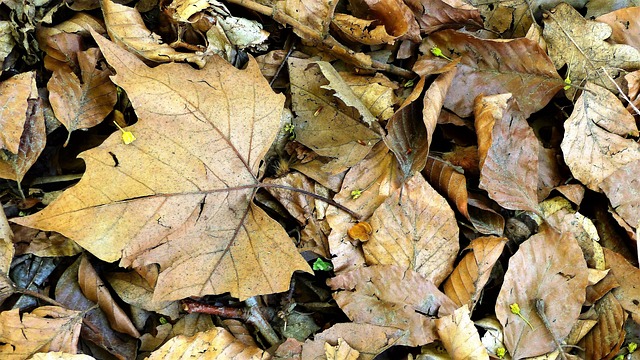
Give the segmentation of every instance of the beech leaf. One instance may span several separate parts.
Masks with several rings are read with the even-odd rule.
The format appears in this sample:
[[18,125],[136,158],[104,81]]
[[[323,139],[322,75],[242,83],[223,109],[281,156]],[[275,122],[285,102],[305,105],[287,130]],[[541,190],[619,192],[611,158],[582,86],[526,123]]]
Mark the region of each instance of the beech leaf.
[[479,333],[470,317],[471,315],[468,307],[464,305],[452,314],[435,320],[438,334],[445,348],[452,359],[490,359],[487,351],[481,341]]
[[260,73],[257,64],[251,58],[246,70],[238,70],[216,56],[201,72],[185,64],[168,64],[150,68],[133,55],[95,33],[94,35],[106,59],[118,74],[111,79],[126,91],[140,119],[138,124],[128,128],[138,138],[134,143],[123,145],[119,132],[111,135],[100,147],[81,153],[87,164],[87,171],[80,182],[39,213],[15,221],[28,226],[61,232],[104,261],[114,261],[122,257],[120,265],[124,267],[158,263],[161,269],[153,300],[170,300],[228,292],[241,299],[260,294],[287,291],[292,271],[311,271],[281,226],[251,202],[259,183],[257,174],[260,162],[278,132],[284,97],[274,94]]

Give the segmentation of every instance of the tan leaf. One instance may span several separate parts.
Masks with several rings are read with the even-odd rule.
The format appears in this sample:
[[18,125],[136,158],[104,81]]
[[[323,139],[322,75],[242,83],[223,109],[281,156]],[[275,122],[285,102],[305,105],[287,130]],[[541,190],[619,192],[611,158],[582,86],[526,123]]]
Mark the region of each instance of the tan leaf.
[[[568,233],[561,235],[553,231],[547,231],[533,236],[520,245],[519,250],[511,257],[504,281],[496,302],[496,314],[504,329],[505,345],[510,354],[516,359],[541,355],[557,349],[551,334],[535,311],[535,299],[543,299],[546,308],[545,313],[555,337],[561,340],[567,336],[580,314],[581,307],[585,299],[585,289],[588,283],[587,267],[580,249],[575,239]],[[514,304],[518,304],[521,310],[521,314],[532,325],[530,326],[520,317],[512,312],[509,307]]]
[[503,217],[490,207],[484,199],[476,195],[467,192],[466,181],[465,175],[460,172],[450,164],[440,159],[430,156],[422,173],[433,187],[438,191],[446,196],[450,201],[454,203],[461,214],[470,221],[476,230],[483,234],[492,234],[501,236],[503,232],[505,221]]
[[128,316],[119,306],[112,297],[107,288],[85,255],[83,256],[78,271],[78,282],[83,293],[88,299],[98,304],[100,308],[106,315],[112,328],[117,331],[127,334],[135,338],[140,337],[140,334],[131,321]]
[[442,318],[435,320],[438,335],[449,355],[454,359],[490,359],[487,351],[481,341],[478,331],[471,320],[469,308],[465,304],[452,314]]
[[[284,229],[250,201],[259,183],[256,176],[260,162],[278,131],[284,98],[273,93],[252,59],[245,70],[238,70],[217,57],[201,72],[185,64],[170,64],[149,68],[134,56],[96,34],[104,56],[117,73],[112,80],[126,91],[140,119],[139,123],[127,129],[138,139],[129,145],[123,144],[120,134],[114,134],[99,147],[83,153],[88,169],[80,182],[38,214],[15,220],[23,225],[62,232],[103,260],[114,261],[122,257],[121,267],[159,263],[161,271],[154,294],[155,300],[174,300],[190,296],[228,292],[241,299],[260,294],[280,292],[288,289],[292,272],[296,270],[311,271],[307,263],[299,255]],[[86,218],[92,218],[91,226],[86,225]],[[274,267],[274,263],[286,265]]]
[[452,166],[462,168],[465,174],[475,178],[479,176],[479,160],[478,147],[474,145],[470,146],[454,146],[453,150],[442,154],[441,156],[443,160],[451,164]]
[[639,134],[634,118],[624,107],[615,95],[603,88],[587,82],[586,90],[576,101],[574,109],[570,117],[564,123],[565,133],[561,146],[565,161],[571,171],[572,175],[590,189],[599,192],[599,184],[617,170],[627,164],[640,159],[640,145],[632,139],[624,138],[630,134]]
[[599,186],[607,196],[614,209],[631,227],[636,228],[640,227],[640,182],[638,178],[638,169],[640,169],[640,159],[633,162],[628,163],[612,173],[609,177],[605,178]]
[[[401,187],[402,173],[394,156],[382,142],[373,148],[370,154],[362,161],[351,168],[345,177],[340,192],[335,195],[334,200],[359,214],[362,219],[368,219],[379,206],[394,192]],[[347,232],[353,225],[351,216],[331,206],[327,211],[326,218],[332,230],[329,236],[329,245],[333,256],[332,261],[336,273],[358,267],[366,263],[361,249],[352,245],[347,236]],[[354,193],[361,193],[355,198]]]
[[111,0],[101,0],[102,11],[109,36],[115,43],[142,58],[162,63],[171,61],[180,62],[189,62],[194,64],[201,68],[205,65],[206,61],[202,54],[179,52],[163,42],[160,36],[147,29],[139,12],[134,8],[116,3]]
[[473,311],[476,304],[480,297],[485,285],[489,279],[493,266],[500,256],[507,241],[506,238],[492,237],[482,237],[474,239],[467,248],[471,250],[460,261],[443,285],[444,292],[459,306],[466,305],[469,311]]
[[7,220],[5,210],[0,211],[0,272],[5,274],[9,274],[10,269],[13,258],[15,253],[14,244],[14,234]]
[[351,88],[354,93],[370,111],[372,115],[381,120],[387,120],[394,114],[394,105],[398,105],[400,99],[394,94],[394,90],[398,89],[398,85],[380,73],[376,73],[374,77],[368,76],[362,76],[354,74],[350,72],[340,72],[340,75],[343,79]]
[[[288,62],[291,82],[292,109],[295,114],[294,122],[295,126],[296,140],[308,147],[320,155],[335,159],[325,166],[325,171],[335,174],[343,171],[364,158],[374,144],[379,140],[380,136],[359,121],[362,116],[364,122],[375,122],[376,120],[345,84],[339,88],[352,93],[350,94],[338,94],[336,82],[340,82],[339,76],[328,63],[312,62],[312,61],[290,58]],[[335,97],[343,99],[348,96],[355,103],[360,103],[357,109],[351,106],[343,105],[337,105]],[[329,72],[335,72],[336,77],[330,80],[324,75]]]
[[626,7],[598,17],[594,20],[608,24],[612,30],[610,40],[619,44],[626,44],[635,47],[636,49],[640,49],[640,7]]
[[454,214],[445,199],[438,194],[424,179],[420,173],[407,181],[402,188],[396,191],[373,213],[370,222],[373,232],[370,240],[363,245],[364,254],[368,264],[379,264],[396,265],[403,269],[416,271],[438,286],[450,273],[459,248],[458,229]]
[[[277,9],[292,17],[303,25],[307,26],[323,35],[327,34],[329,30],[329,26],[334,15],[335,8],[339,2],[328,0],[315,0],[311,1],[305,0],[278,0],[275,6]],[[299,29],[294,27],[294,32],[303,39],[309,40],[305,33],[301,33]]]
[[52,71],[65,69],[75,71],[77,68],[77,53],[83,49],[84,43],[81,35],[73,33],[62,32],[55,28],[39,27],[36,32],[36,36],[39,46],[46,54],[44,61],[45,69]]
[[335,346],[330,345],[329,343],[325,343],[325,352],[327,360],[355,360],[359,358],[360,352],[350,347],[348,343],[341,338],[338,338],[338,344]]
[[[487,150],[486,157],[481,156],[480,179],[480,188],[486,190],[491,198],[503,207],[512,210],[524,210],[539,212],[537,192],[538,184],[538,155],[539,143],[533,130],[529,125],[514,98],[507,100],[506,107],[495,115],[484,110],[483,97],[479,97],[476,104],[475,115],[477,128],[491,129],[490,144]],[[478,135],[479,148],[487,148],[484,138]],[[484,125],[487,121],[493,125]]]
[[[142,309],[149,311],[153,311],[176,320],[179,317],[180,305],[177,301],[153,301],[153,289],[144,278],[135,272],[117,272],[107,274],[106,279],[113,289],[124,302]],[[110,314],[106,310],[105,313]]]
[[405,2],[413,12],[422,31],[428,34],[443,28],[457,28],[461,27],[476,28],[483,28],[483,21],[478,10],[467,3],[459,0],[450,0],[446,1],[440,0],[435,1],[425,0],[405,0]]
[[401,0],[360,0],[355,2],[356,6],[352,6],[357,17],[366,18],[362,13],[379,20],[385,27],[387,31],[391,36],[398,37],[402,39],[408,39],[414,42],[418,42],[421,40],[420,35],[420,28],[410,8]]
[[446,315],[452,313],[455,308],[455,304],[431,282],[413,270],[406,270],[397,266],[375,265],[340,274],[333,278],[328,280],[328,284],[334,289],[344,289],[333,294],[334,298],[340,307],[353,322],[390,327],[404,330],[405,334],[396,345],[417,346],[427,344],[436,338],[435,329],[432,317]]
[[32,356],[29,360],[95,360],[94,357],[82,354],[72,354],[60,352],[48,352],[46,353],[37,353]]
[[640,270],[636,267],[630,264],[624,257],[617,253],[605,248],[604,253],[607,265],[609,266],[614,277],[620,285],[611,292],[619,302],[622,307],[627,311],[636,315],[640,315],[640,290],[637,285],[637,280],[640,275]]
[[21,317],[19,309],[8,310],[0,313],[0,344],[0,357],[11,359],[26,359],[38,352],[59,351],[76,354],[82,321],[82,316],[81,312],[70,310],[55,306],[43,306],[35,309],[30,313],[24,313]]
[[181,335],[171,339],[161,347],[150,354],[147,360],[169,360],[179,358],[185,358],[203,360],[207,359],[220,360],[271,359],[270,355],[259,348],[247,346],[237,340],[228,332],[222,328],[217,327],[204,332],[200,332],[190,337]]
[[393,44],[398,36],[392,36],[387,33],[385,26],[380,24],[375,20],[367,20],[358,18],[351,15],[338,13],[334,17],[332,21],[332,25],[341,32],[344,37],[353,42],[357,42],[368,45]]
[[[45,147],[46,139],[45,125],[43,111],[43,102],[40,98],[37,91],[34,72],[30,72],[25,75],[17,75],[20,85],[16,86],[12,78],[0,84],[0,102],[6,104],[0,111],[0,132],[7,134],[0,149],[0,178],[10,179],[18,182],[18,189],[22,192],[20,183],[27,172],[36,161],[38,157]],[[18,131],[18,142],[14,143],[15,131]],[[3,122],[4,118],[11,121]],[[14,145],[18,147],[13,152]]]
[[306,340],[303,347],[301,359],[318,359],[325,355],[324,345],[328,343],[335,346],[340,338],[349,343],[352,348],[360,352],[360,360],[372,360],[377,355],[392,345],[395,345],[404,332],[397,328],[378,326],[367,324],[345,323],[338,323],[321,333],[315,335],[313,340]]
[[549,58],[537,43],[527,39],[501,40],[488,40],[477,38],[468,34],[452,30],[444,30],[429,35],[419,49],[429,57],[434,57],[429,50],[436,45],[445,55],[455,60],[459,58],[458,70],[446,98],[444,106],[462,117],[470,116],[473,111],[474,100],[479,94],[490,95],[508,93],[513,94],[526,118],[531,114],[543,108],[564,85]]
[[77,54],[82,77],[81,81],[72,71],[63,68],[55,71],[47,85],[49,92],[49,99],[58,120],[64,124],[69,133],[65,146],[67,145],[72,131],[79,129],[87,129],[100,123],[112,110],[117,100],[116,86],[109,80],[110,71],[106,68],[101,70],[96,67],[101,56],[98,48],[92,48]]
[[0,271],[0,305],[8,298],[14,294],[15,292],[15,285],[7,275],[2,271]]
[[[611,28],[606,24],[585,19],[578,11],[568,4],[561,3],[545,15],[543,36],[547,42],[549,55],[557,69],[567,65],[571,80],[575,84],[583,84],[586,80],[616,92],[616,86],[608,77],[616,78],[621,70],[637,70],[640,66],[640,51],[628,45],[610,44],[605,41],[611,34]],[[602,69],[607,72],[604,75]]]
[[590,331],[578,344],[584,351],[582,358],[586,360],[590,360],[611,359],[616,355],[624,341],[626,333],[623,326],[627,316],[619,302],[611,292],[596,303],[595,308],[598,322]]

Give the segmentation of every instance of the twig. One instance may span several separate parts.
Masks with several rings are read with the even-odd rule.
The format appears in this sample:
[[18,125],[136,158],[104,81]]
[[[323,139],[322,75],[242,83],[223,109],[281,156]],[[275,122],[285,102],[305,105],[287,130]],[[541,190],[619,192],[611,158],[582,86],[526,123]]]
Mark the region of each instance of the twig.
[[50,304],[58,306],[66,309],[68,307],[63,304],[45,295],[38,292],[27,289],[16,287],[15,286],[14,290],[17,294],[18,293],[29,296],[34,297]]
[[558,349],[561,359],[567,360],[566,354],[563,349],[562,346],[552,330],[551,326],[545,313],[545,305],[543,299],[535,299],[535,308],[538,315],[541,319],[545,327],[549,332],[555,344]]

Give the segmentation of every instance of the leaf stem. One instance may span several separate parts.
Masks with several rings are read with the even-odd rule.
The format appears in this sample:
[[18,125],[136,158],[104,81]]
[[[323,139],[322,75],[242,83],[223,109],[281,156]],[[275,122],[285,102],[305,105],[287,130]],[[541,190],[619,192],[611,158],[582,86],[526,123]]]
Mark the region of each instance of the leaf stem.
[[343,211],[347,213],[359,221],[361,218],[359,214],[340,204],[335,201],[314,193],[301,189],[289,186],[277,184],[261,183],[256,185],[256,187],[263,188],[276,188],[288,190],[300,193],[309,196],[327,203],[328,204],[334,206]]
[[535,306],[536,312],[541,319],[545,327],[550,333],[554,343],[558,347],[559,354],[562,360],[568,360],[562,346],[552,330],[550,323],[547,318],[545,312],[545,304],[543,299],[535,299]]

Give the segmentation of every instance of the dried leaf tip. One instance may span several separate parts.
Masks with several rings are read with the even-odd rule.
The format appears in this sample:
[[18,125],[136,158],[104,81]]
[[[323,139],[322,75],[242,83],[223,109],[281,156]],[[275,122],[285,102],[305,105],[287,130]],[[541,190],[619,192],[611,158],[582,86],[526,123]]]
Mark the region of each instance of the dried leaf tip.
[[126,144],[127,145],[132,143],[132,142],[136,140],[136,138],[131,132],[127,131],[125,131],[115,120],[114,123],[118,128],[118,129],[122,131],[122,139],[125,145]]

